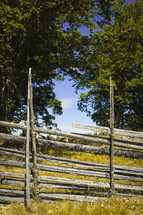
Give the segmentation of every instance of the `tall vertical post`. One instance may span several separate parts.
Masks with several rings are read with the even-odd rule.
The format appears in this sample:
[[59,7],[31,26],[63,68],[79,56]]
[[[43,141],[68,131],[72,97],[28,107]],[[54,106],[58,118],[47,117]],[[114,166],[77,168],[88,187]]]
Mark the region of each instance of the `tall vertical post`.
[[32,144],[33,160],[33,169],[32,169],[34,180],[34,195],[35,199],[38,199],[39,195],[37,194],[39,194],[38,183],[38,175],[37,162],[36,147],[36,140],[34,128],[35,122],[34,116],[33,103],[33,96],[32,87],[31,72],[31,68],[29,69],[30,77],[30,108],[31,124],[31,128]]
[[29,169],[29,147],[30,143],[29,145],[30,141],[30,78],[28,73],[28,86],[27,101],[27,126],[26,141],[26,208],[29,209],[30,207],[30,184]]
[[114,195],[115,193],[114,175],[114,89],[112,81],[112,79],[110,76],[110,195]]

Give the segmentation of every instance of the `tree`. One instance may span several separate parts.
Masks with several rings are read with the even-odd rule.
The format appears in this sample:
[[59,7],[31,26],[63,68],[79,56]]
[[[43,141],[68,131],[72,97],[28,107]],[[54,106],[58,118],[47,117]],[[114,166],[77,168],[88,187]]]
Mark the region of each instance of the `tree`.
[[112,11],[113,19],[110,24],[105,26],[97,32],[93,33],[90,38],[90,43],[91,45],[85,62],[87,70],[82,72],[76,83],[78,89],[87,88],[88,92],[80,96],[80,100],[78,104],[79,109],[86,112],[98,125],[108,126],[109,114],[109,77],[111,76],[114,82],[115,94],[115,126],[118,128],[124,128],[138,130],[143,129],[143,57],[143,2],[139,0],[134,3],[126,4],[122,1],[118,1],[114,6]]
[[[2,0],[0,3],[0,81],[0,120],[13,121],[19,121],[25,118],[26,109],[27,77],[28,68],[32,66],[34,97],[34,109],[36,120],[39,118],[48,126],[52,125],[56,114],[62,114],[61,102],[57,100],[54,91],[53,79],[61,79],[67,74],[74,78],[75,78],[78,71],[72,68],[80,67],[81,61],[79,57],[79,52],[86,53],[86,48],[89,44],[89,38],[84,36],[79,32],[78,27],[85,26],[92,31],[96,27],[94,23],[96,15],[102,17],[101,24],[110,20],[110,8],[114,1],[98,1],[95,5],[95,1],[91,0],[79,0],[78,5],[76,0],[48,0]],[[49,109],[53,109],[51,115]]]

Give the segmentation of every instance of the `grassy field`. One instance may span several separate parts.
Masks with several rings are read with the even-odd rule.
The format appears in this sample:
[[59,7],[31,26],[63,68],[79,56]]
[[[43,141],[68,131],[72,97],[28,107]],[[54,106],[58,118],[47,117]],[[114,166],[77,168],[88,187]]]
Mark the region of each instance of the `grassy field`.
[[33,202],[29,211],[27,211],[23,203],[17,203],[6,205],[0,205],[0,214],[3,215],[33,215],[31,214],[38,215],[142,215],[143,213],[143,199],[135,198],[119,198],[113,197],[108,199],[102,200],[98,200],[98,201],[94,203],[82,202],[62,201],[57,202],[53,203],[35,203]]

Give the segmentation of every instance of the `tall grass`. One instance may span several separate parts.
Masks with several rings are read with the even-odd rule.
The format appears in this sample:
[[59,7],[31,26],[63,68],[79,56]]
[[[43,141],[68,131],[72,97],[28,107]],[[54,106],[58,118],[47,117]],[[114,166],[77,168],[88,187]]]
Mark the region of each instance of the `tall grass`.
[[143,199],[135,198],[119,198],[113,197],[108,199],[102,200],[98,200],[98,201],[94,203],[82,202],[62,201],[51,203],[39,203],[33,202],[29,211],[27,211],[23,203],[16,203],[8,205],[0,205],[0,214],[5,215],[33,215],[31,214],[38,215],[142,215],[143,213]]

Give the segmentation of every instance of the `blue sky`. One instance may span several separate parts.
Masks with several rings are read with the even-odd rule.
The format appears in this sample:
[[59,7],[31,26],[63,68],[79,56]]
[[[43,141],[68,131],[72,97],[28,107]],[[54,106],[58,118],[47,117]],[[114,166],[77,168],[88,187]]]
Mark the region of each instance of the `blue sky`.
[[[85,112],[82,112],[77,109],[77,102],[79,98],[80,94],[79,92],[78,94],[74,93],[74,91],[75,89],[71,86],[75,83],[73,81],[69,81],[67,77],[64,81],[59,81],[55,82],[55,92],[57,96],[57,100],[58,99],[62,101],[63,113],[61,116],[56,116],[56,120],[54,121],[58,124],[58,128],[59,128],[64,131],[78,132],[83,133],[87,133],[87,131],[79,129],[72,128],[72,122],[77,122],[85,124],[95,125],[95,123],[88,117],[87,117]],[[84,28],[80,28],[82,34],[87,35],[89,35],[89,33],[88,29]],[[130,3],[131,2],[136,0],[126,0],[126,2]]]
[[90,118],[85,115],[87,114],[78,110],[77,109],[77,102],[79,98],[80,94],[80,93],[77,94],[74,92],[75,90],[72,86],[74,82],[72,81],[68,81],[68,78],[67,78],[63,81],[57,81],[55,84],[55,92],[57,96],[57,100],[58,99],[62,101],[63,113],[61,116],[56,116],[56,121],[54,121],[58,124],[58,128],[59,128],[64,131],[78,132],[87,133],[87,131],[72,128],[72,122],[78,122],[86,124],[94,124]]

